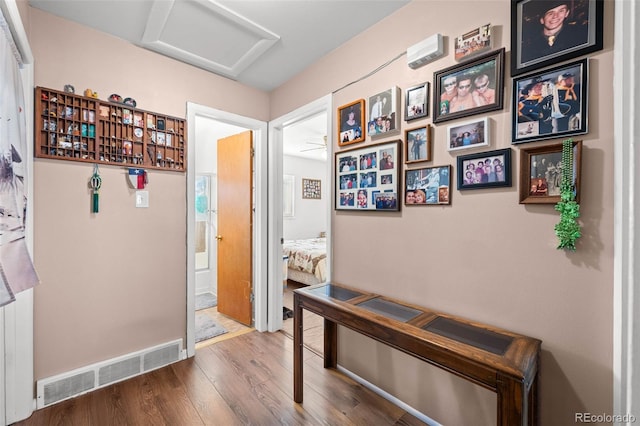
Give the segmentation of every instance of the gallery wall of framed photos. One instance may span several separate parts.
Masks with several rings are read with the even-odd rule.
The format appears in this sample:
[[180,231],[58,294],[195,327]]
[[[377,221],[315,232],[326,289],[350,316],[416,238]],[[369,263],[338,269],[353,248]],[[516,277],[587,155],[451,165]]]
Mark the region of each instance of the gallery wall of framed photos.
[[[517,149],[519,144],[570,137],[588,133],[588,107],[589,59],[585,55],[602,49],[603,0],[586,0],[578,3],[552,2],[537,0],[511,0],[511,31],[510,80],[505,79],[506,48],[493,40],[491,24],[484,24],[460,34],[449,34],[454,42],[454,64],[435,70],[431,80],[401,88],[392,82],[373,94],[363,93],[361,98],[338,107],[337,114],[339,147],[363,142],[368,143],[399,135],[397,158],[403,153],[404,164],[398,161],[396,165],[404,168],[393,179],[406,178],[404,183],[393,181],[398,201],[413,205],[410,189],[426,190],[427,180],[417,179],[424,188],[414,188],[416,184],[407,185],[406,179],[414,176],[413,170],[431,171],[434,162],[443,161],[434,154],[444,147],[450,155],[443,160],[450,163],[447,167],[465,167],[453,173],[458,178],[457,190],[512,186],[511,150],[486,150],[492,146],[498,149],[502,144],[491,132],[491,113],[510,108],[511,145]],[[354,191],[370,180],[363,171],[360,159],[346,155],[340,149],[336,154],[335,210],[357,209],[357,205],[345,204],[349,198],[358,198]],[[339,169],[346,160],[352,160],[357,169],[346,175]],[[548,32],[551,20],[556,27],[554,36],[545,37],[543,45],[537,38]],[[490,161],[481,167],[468,160],[472,158]],[[366,210],[386,210],[374,208],[375,200],[369,199]],[[353,178],[352,188],[345,188],[347,176]],[[514,182],[524,182],[525,177],[521,176]],[[447,205],[451,204],[447,193]]]

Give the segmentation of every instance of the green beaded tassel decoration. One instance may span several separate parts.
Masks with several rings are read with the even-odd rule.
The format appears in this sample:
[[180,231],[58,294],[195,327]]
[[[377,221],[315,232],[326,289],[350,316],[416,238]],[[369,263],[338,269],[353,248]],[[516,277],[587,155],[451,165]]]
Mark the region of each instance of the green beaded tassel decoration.
[[99,213],[99,190],[102,184],[102,180],[99,174],[98,164],[94,164],[94,172],[90,180],[89,184],[92,190],[92,213]]
[[560,222],[555,225],[555,232],[559,240],[558,249],[567,249],[573,251],[577,250],[575,244],[577,239],[581,237],[581,228],[577,220],[580,216],[579,205],[575,200],[575,189],[573,184],[574,172],[573,139],[563,140],[562,159],[562,173],[560,189],[560,201],[556,204],[555,209],[560,212]]

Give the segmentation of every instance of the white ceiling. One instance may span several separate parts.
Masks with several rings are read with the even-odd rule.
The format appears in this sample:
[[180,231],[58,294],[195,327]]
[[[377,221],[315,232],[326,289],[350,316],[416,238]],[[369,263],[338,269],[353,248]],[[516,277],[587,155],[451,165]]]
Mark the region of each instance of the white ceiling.
[[[328,53],[409,2],[409,0],[142,0],[29,0],[30,5],[47,12],[123,39],[142,47],[265,91],[272,91]],[[326,133],[326,116],[320,115],[284,128],[284,153],[326,161],[326,150],[320,146]]]
[[406,4],[409,0],[151,0],[28,0],[31,6],[123,39],[142,47],[182,61],[262,90],[270,91],[278,87],[320,58]]

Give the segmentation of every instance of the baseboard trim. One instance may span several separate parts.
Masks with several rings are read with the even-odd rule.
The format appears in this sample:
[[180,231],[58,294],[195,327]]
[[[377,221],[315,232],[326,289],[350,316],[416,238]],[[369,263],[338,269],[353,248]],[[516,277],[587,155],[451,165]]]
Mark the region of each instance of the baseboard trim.
[[404,402],[383,390],[377,386],[350,371],[339,365],[337,365],[337,370],[359,383],[373,392],[394,404],[419,419],[423,422],[430,426],[442,426],[441,424],[415,409]]

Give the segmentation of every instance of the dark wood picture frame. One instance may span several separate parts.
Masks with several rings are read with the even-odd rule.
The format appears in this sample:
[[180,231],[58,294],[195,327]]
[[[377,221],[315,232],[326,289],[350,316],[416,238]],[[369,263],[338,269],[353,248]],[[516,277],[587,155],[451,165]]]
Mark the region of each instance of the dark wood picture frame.
[[[343,146],[364,141],[366,136],[364,125],[365,121],[365,99],[360,99],[353,102],[341,106],[337,108],[338,145]],[[352,113],[354,117],[350,117]]]
[[512,143],[516,144],[521,143],[588,133],[588,57],[575,62],[540,71],[524,76],[513,78],[512,121]]
[[445,165],[443,166],[436,166],[417,169],[405,169],[405,178],[404,204],[407,205],[423,206],[428,205],[451,205],[451,165]]
[[400,211],[402,188],[400,171],[402,167],[402,144],[400,140],[366,145],[362,147],[339,151],[335,153],[335,210],[380,211]]
[[[540,146],[532,148],[524,148],[520,150],[520,177],[519,200],[520,204],[555,204],[560,201],[560,187],[562,172],[562,143],[556,143],[551,145]],[[576,196],[576,201],[579,202],[580,196],[582,141],[573,141],[574,158],[574,180],[573,185]]]
[[431,125],[428,124],[424,126],[405,130],[405,163],[407,164],[426,161],[431,161],[432,157],[432,150]]
[[[488,151],[460,156],[457,157],[457,186],[458,190],[478,189],[500,187],[512,187],[511,148],[497,150]],[[502,170],[499,175],[496,174],[492,179],[490,173],[497,173],[495,169],[498,164]],[[484,170],[488,160],[491,169],[487,173]],[[483,172],[477,172],[479,162],[482,162]]]
[[[433,115],[433,122],[436,123],[502,109],[504,93],[504,63],[505,49],[501,48],[472,60],[438,71],[434,72]],[[458,89],[470,92],[464,96],[457,96]]]
[[430,82],[426,82],[407,89],[405,93],[405,109],[404,120],[408,122],[409,121],[422,118],[427,117],[429,113],[430,93]]
[[[603,20],[604,0],[567,1],[563,7],[561,2],[556,2],[537,0],[511,0],[511,75],[516,76],[536,69],[543,68],[603,49]],[[543,27],[544,17],[550,9],[555,13],[566,13],[561,30],[556,36],[556,40],[549,47],[549,40],[543,37]],[[554,27],[546,31],[555,31],[558,24],[550,24]]]

